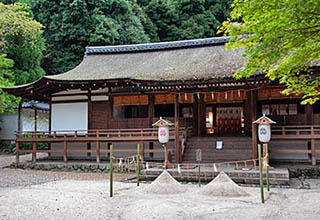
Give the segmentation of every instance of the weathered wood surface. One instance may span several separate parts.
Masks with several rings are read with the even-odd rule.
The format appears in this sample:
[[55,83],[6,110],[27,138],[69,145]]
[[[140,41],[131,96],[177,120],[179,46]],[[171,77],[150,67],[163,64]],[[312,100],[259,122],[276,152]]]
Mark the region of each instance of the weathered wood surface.
[[286,146],[284,150],[282,147],[281,149],[273,148],[273,146],[270,150],[271,153],[286,154],[299,154],[306,155],[311,158],[312,165],[316,165],[317,153],[320,153],[320,149],[316,149],[316,142],[320,140],[320,126],[314,125],[315,126],[307,125],[302,125],[298,126],[272,126],[272,135],[271,144],[277,141],[288,141],[292,140],[301,141],[306,141],[304,148],[305,149],[297,148],[293,142],[290,146]]
[[[100,143],[125,142],[134,142],[142,144],[141,154],[148,153],[154,153],[163,152],[163,150],[155,149],[144,149],[144,141],[154,142],[158,141],[158,132],[157,128],[146,128],[144,129],[111,129],[89,130],[78,130],[54,131],[36,132],[32,131],[28,132],[18,132],[16,140],[17,163],[19,163],[19,152],[32,153],[33,157],[33,162],[36,162],[36,152],[51,153],[62,153],[63,155],[64,162],[67,162],[67,154],[76,152],[89,154],[94,153],[96,154],[96,160],[98,164],[100,161],[100,153],[109,153],[110,150],[100,149]],[[63,150],[38,150],[36,147],[37,143],[63,143]],[[169,141],[175,141],[176,137],[182,140],[186,137],[186,132],[191,131],[191,128],[187,129],[183,127],[179,129],[179,135],[176,136],[175,128],[172,128],[168,131],[170,132]],[[96,149],[86,148],[88,149],[68,149],[68,143],[88,143],[86,144],[96,143]],[[19,143],[32,143],[33,146],[32,150],[26,150],[19,148]],[[128,149],[115,149],[114,152],[136,152],[136,150]],[[178,155],[182,153],[179,151]],[[178,150],[181,150],[180,146]]]

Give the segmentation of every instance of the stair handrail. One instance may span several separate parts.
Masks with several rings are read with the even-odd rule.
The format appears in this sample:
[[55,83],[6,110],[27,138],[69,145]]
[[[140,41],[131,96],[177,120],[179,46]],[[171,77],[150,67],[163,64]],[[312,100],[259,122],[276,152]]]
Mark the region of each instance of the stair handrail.
[[189,134],[192,130],[192,127],[186,127],[182,134],[181,147],[181,158],[183,158],[184,152],[186,147],[186,143],[189,136]]

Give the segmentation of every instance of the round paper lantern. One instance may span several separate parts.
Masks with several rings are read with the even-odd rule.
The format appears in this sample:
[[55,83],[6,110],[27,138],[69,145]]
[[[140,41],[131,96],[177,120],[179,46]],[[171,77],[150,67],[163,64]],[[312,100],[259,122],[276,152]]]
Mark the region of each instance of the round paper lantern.
[[271,128],[270,124],[259,124],[258,127],[258,133],[259,141],[265,143],[269,142],[271,138]]
[[158,130],[158,138],[160,143],[164,144],[169,142],[169,127],[159,127]]

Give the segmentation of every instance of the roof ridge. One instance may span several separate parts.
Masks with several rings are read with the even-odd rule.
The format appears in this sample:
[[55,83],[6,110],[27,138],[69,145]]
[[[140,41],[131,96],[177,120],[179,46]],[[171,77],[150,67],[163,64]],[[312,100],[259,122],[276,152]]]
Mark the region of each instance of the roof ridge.
[[89,54],[93,54],[114,53],[126,52],[141,51],[145,51],[156,50],[176,48],[190,47],[194,46],[213,45],[221,44],[225,43],[229,41],[230,37],[213,37],[211,38],[196,39],[188,40],[173,41],[165,42],[146,43],[138,44],[121,45],[105,46],[87,46],[85,52],[85,57]]

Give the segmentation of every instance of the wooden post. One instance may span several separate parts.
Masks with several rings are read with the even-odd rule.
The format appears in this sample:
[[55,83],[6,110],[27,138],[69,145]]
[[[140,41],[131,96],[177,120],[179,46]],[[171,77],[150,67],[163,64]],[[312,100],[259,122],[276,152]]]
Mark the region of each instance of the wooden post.
[[[154,143],[153,142],[149,142],[149,150],[153,150],[154,148]],[[152,160],[153,159],[154,153],[153,152],[149,152],[149,156]]]
[[259,169],[260,183],[261,199],[262,203],[264,203],[264,196],[263,181],[263,169],[262,165],[261,152],[261,146],[262,145],[258,144],[258,151],[259,165]]
[[[92,104],[91,95],[91,91],[89,88],[88,92],[88,96],[87,94],[88,98],[88,132],[89,134],[89,130],[92,128]],[[91,150],[91,143],[87,143],[87,149],[88,151]],[[87,157],[90,158],[91,156],[91,152],[87,152]]]
[[[50,98],[49,105],[49,114],[48,118],[49,116],[48,122],[49,120],[48,124],[49,123],[48,127],[49,131],[49,135],[51,135],[52,121],[51,116],[52,118],[52,103]],[[51,150],[51,143],[48,143],[48,150]],[[48,156],[49,159],[51,157],[51,153],[49,151]]]
[[140,144],[137,144],[137,166],[136,170],[137,176],[137,186],[141,185],[140,184]]
[[314,132],[314,128],[312,125],[311,130],[311,154],[312,164],[313,166],[316,165],[316,150],[315,145]]
[[100,163],[100,146],[99,135],[99,131],[97,131],[97,135],[96,148],[96,162],[99,163]]
[[307,125],[312,125],[313,123],[313,109],[312,105],[308,104],[305,106],[306,122]]
[[15,158],[16,161],[15,162],[17,167],[19,164],[19,142],[16,141],[16,145],[15,149],[16,153],[16,160]]
[[206,134],[206,105],[204,101],[204,94],[199,93],[201,94],[198,95],[197,93],[198,99],[198,106],[197,104],[198,110],[197,109],[198,116],[198,135],[201,136]]
[[109,177],[110,181],[110,197],[113,197],[113,163],[112,156],[113,158],[112,154],[112,150],[113,148],[111,143],[109,152],[110,158],[109,156],[110,164],[110,179]]
[[268,163],[267,162],[266,171],[266,177],[267,191],[270,191],[270,187],[269,176],[269,157],[268,148],[268,144],[265,144],[265,151]]
[[32,145],[32,162],[35,163],[36,161],[36,142],[33,142]]
[[64,146],[63,155],[64,161],[66,164],[67,160],[67,147],[66,134],[64,136]]
[[34,120],[35,118],[34,125],[34,131],[37,132],[37,108],[38,107],[34,106]]
[[164,161],[164,165],[165,169],[167,169],[169,162],[168,157],[168,153],[167,144],[163,144],[164,150],[164,157],[165,157]]
[[142,141],[140,142],[141,146],[141,154],[140,152],[142,163],[144,160],[144,141]]
[[22,100],[19,104],[18,109],[18,132],[21,133],[22,129],[21,115],[22,105]]
[[154,96],[153,94],[149,94],[148,97],[148,102],[149,106],[148,111],[149,122],[149,126],[151,127],[153,123],[154,113]]
[[257,154],[257,146],[258,142],[257,135],[257,126],[256,124],[252,124],[252,159],[256,159],[258,155]]
[[252,144],[252,159],[256,159],[258,155],[257,154],[257,142],[258,144],[257,137],[257,126],[252,123],[252,122],[256,120],[257,116],[257,91],[247,91],[246,95],[246,99],[244,105],[244,112],[245,128],[245,132],[249,134],[250,132],[250,128],[251,126]]
[[181,155],[180,145],[179,136],[179,99],[179,94],[176,94],[175,97],[175,159],[176,163],[180,163],[181,161],[180,155]]
[[193,118],[192,123],[193,131],[193,135],[198,135],[198,129],[199,131],[198,126],[198,98],[197,94],[192,95],[194,96],[193,111]]

